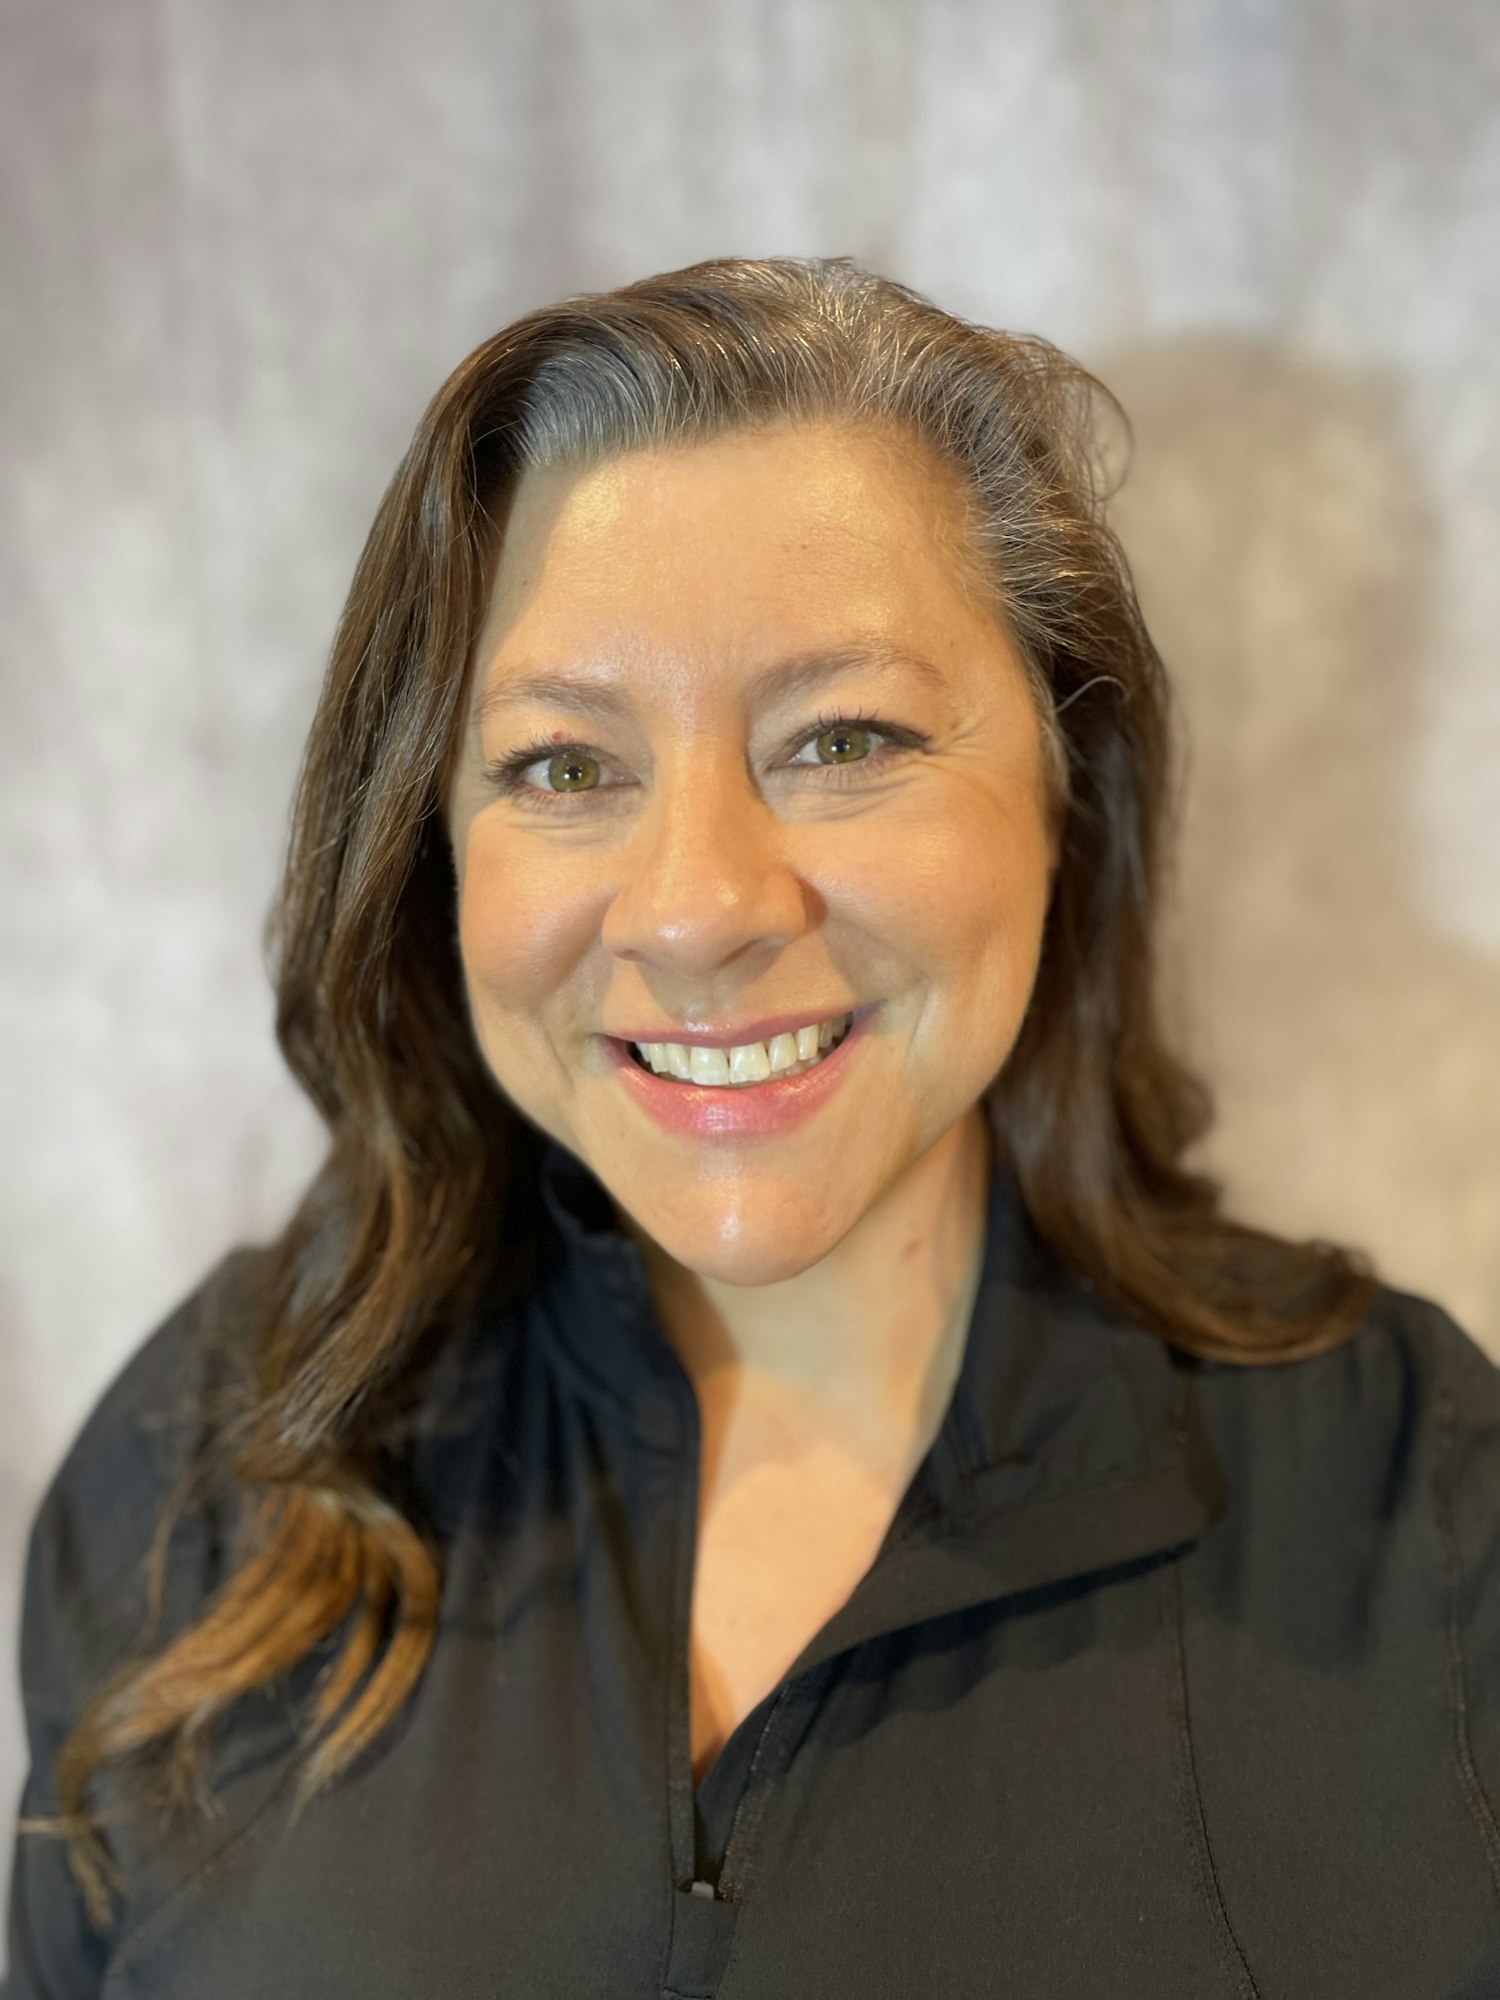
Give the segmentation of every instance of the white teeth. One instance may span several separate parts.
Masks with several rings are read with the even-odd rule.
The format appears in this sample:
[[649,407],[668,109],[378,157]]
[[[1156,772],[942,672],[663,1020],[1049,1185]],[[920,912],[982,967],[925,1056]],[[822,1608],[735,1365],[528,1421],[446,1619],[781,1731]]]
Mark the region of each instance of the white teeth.
[[692,1082],[703,1084],[724,1084],[730,1081],[729,1053],[722,1049],[691,1044],[689,1050]]
[[773,1037],[769,1044],[762,1042],[725,1049],[663,1042],[634,1045],[654,1073],[709,1086],[743,1087],[776,1076],[797,1074],[810,1067],[844,1035],[852,1023],[852,1015],[846,1015]]
[[769,1077],[772,1071],[766,1044],[757,1043],[749,1045],[738,1046],[729,1051],[729,1080],[735,1083],[759,1082]]

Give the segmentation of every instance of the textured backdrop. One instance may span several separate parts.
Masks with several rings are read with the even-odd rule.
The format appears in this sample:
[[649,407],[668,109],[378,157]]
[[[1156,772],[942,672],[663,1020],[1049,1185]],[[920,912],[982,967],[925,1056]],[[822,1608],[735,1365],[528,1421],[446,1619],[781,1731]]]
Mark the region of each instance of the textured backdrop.
[[715,254],[850,253],[976,318],[1053,337],[1122,394],[1138,440],[1117,516],[1187,719],[1190,784],[1170,966],[1183,1038],[1217,1085],[1223,1118],[1204,1154],[1245,1216],[1365,1245],[1389,1281],[1437,1298],[1500,1356],[1500,18],[1489,0],[1226,0],[1212,8],[1157,0],[806,0],[756,5],[690,0],[108,0],[5,0],[0,15],[0,326],[0,586],[0,1133],[0,1799],[21,1784],[13,1625],[24,1532],[41,1487],[104,1380],[229,1244],[272,1231],[319,1152],[315,1124],[278,1065],[258,941],[324,650],[374,504],[429,393],[476,341],[531,305]]

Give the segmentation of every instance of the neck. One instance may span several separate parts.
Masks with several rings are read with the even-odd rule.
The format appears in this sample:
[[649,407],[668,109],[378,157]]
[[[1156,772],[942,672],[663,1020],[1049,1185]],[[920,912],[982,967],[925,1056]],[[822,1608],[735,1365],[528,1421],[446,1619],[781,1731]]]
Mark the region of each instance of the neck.
[[735,1287],[688,1270],[631,1227],[642,1247],[656,1310],[666,1335],[695,1385],[727,1369],[747,1390],[759,1389],[839,1426],[875,1439],[928,1431],[940,1420],[960,1366],[983,1258],[992,1161],[992,1138],[983,1108],[975,1105],[887,1191],[825,1259],[789,1280],[756,1288]]

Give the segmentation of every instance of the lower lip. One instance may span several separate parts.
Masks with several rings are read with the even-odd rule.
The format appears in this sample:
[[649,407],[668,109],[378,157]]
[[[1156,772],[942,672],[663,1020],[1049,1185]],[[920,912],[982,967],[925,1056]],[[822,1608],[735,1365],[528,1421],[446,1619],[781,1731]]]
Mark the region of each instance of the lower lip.
[[792,1077],[739,1086],[704,1086],[663,1079],[636,1063],[627,1045],[606,1036],[605,1048],[621,1082],[635,1100],[664,1129],[678,1135],[707,1139],[737,1139],[777,1135],[796,1128],[814,1115],[839,1087],[857,1045],[862,1043],[872,1007],[856,1011],[850,1029],[841,1042],[809,1070]]

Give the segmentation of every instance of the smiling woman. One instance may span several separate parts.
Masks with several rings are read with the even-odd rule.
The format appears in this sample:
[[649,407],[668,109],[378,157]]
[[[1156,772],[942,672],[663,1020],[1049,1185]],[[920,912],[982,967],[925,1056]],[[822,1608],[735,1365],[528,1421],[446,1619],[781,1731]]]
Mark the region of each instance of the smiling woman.
[[[869,1395],[865,1310],[830,1313],[830,1257],[846,1274],[835,1296],[891,1292],[908,1235],[928,1241],[956,1159],[983,1128],[979,1102],[1014,1044],[1034,981],[1057,849],[1041,726],[1015,649],[948,550],[963,525],[963,490],[902,440],[824,420],[528,471],[511,492],[487,615],[474,656],[475,719],[460,741],[445,812],[456,864],[460,944],[476,1037],[508,1100],[598,1172],[648,1240],[697,1273],[747,1362],[754,1350],[727,1287],[759,1289],[819,1269],[816,1280],[778,1295],[778,1320],[816,1296],[817,1322],[800,1327],[797,1346],[830,1393]],[[913,1366],[935,1331],[913,1299],[902,1308]],[[828,1025],[829,1057],[792,1052],[780,1038]],[[974,1189],[964,1235],[976,1255],[983,1189]],[[670,1052],[641,1071],[628,1058],[644,1045]],[[564,711],[593,730],[587,741],[555,726]],[[540,685],[528,662],[573,662]],[[833,1053],[832,1026],[849,1014],[853,1029]],[[681,1077],[669,1053],[698,1049]]]
[[281,1049],[330,1129],[328,1158],[278,1241],[236,1250],[143,1346],[92,1414],[38,1511],[28,1565],[23,1674],[33,1757],[12,1897],[11,1995],[761,1995],[1359,1993],[1476,1992],[1500,1981],[1500,1610],[1500,1376],[1439,1306],[1383,1285],[1363,1254],[1240,1224],[1184,1155],[1211,1127],[1211,1095],[1166,1046],[1157,1019],[1155,944],[1175,799],[1169,690],[1104,511],[1099,384],[1045,341],[965,323],[897,284],[841,260],[714,261],[531,313],[476,350],[437,393],[381,506],[345,608],[305,760],[272,940]]

